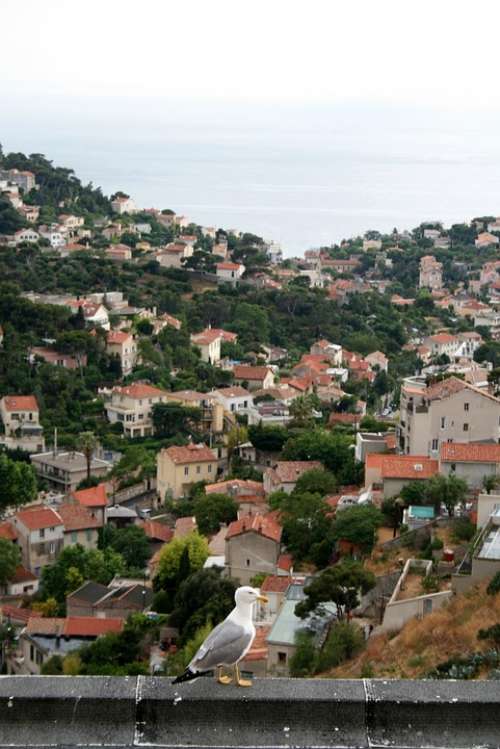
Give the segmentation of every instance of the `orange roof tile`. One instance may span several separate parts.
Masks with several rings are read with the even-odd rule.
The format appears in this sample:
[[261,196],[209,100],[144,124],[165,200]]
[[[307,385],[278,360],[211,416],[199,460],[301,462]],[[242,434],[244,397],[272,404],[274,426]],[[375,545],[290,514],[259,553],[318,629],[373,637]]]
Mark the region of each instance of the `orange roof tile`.
[[207,462],[213,462],[217,460],[215,453],[208,447],[202,443],[197,444],[190,444],[186,446],[174,446],[164,449],[164,451],[175,464]]
[[464,462],[487,463],[500,463],[500,444],[466,443],[443,443],[441,446],[440,456],[442,461],[449,462]]
[[106,339],[107,343],[111,345],[123,344],[130,338],[132,337],[130,333],[125,332],[121,331],[110,330],[107,334]]
[[282,528],[274,519],[260,515],[247,515],[229,524],[226,540],[245,533],[252,532],[256,533],[279,543],[281,539],[282,532]]
[[33,395],[24,396],[12,395],[5,395],[2,400],[6,411],[38,411],[39,409],[36,397]]
[[173,530],[161,522],[150,520],[146,520],[142,526],[147,537],[153,540],[159,540],[165,542],[169,542],[172,538],[174,534]]
[[58,512],[63,521],[66,532],[99,528],[102,524],[86,509],[85,505],[67,503],[63,503],[58,508]]
[[107,506],[107,491],[105,482],[97,485],[97,486],[72,492],[72,496],[79,504],[89,507],[103,507]]
[[13,541],[17,540],[18,536],[17,532],[14,526],[7,521],[0,523],[0,538],[8,540]]
[[268,368],[269,367],[259,366],[236,365],[233,370],[234,379],[255,381],[256,380],[263,380],[273,371]]
[[426,456],[410,455],[400,455],[368,454],[366,460],[366,467],[380,467],[381,475],[382,479],[388,479],[392,478],[418,480],[419,479],[427,479],[438,473],[439,464],[437,460],[430,459]]
[[266,577],[261,586],[261,592],[266,593],[266,592],[277,593],[285,593],[290,585],[290,577],[283,575],[270,575]]
[[112,632],[119,633],[123,628],[124,624],[124,620],[120,618],[104,618],[80,616],[68,616],[64,622],[63,635],[67,637],[95,637]]
[[159,389],[146,383],[137,382],[130,385],[114,388],[113,392],[135,399],[139,399],[151,397],[158,397],[166,395],[165,391]]
[[63,524],[62,518],[60,516],[54,509],[41,505],[37,505],[30,508],[18,511],[15,516],[20,522],[30,530],[37,530],[46,528],[59,526]]

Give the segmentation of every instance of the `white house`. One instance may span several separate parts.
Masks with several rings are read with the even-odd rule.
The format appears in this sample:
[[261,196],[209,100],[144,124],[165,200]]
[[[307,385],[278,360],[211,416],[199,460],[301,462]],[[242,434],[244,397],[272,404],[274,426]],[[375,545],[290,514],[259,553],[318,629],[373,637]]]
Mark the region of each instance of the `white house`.
[[236,386],[231,387],[221,388],[213,391],[212,394],[223,406],[225,411],[235,413],[247,411],[253,404],[253,398],[251,393],[242,387]]
[[239,282],[245,270],[245,266],[241,264],[225,261],[226,262],[217,263],[216,270],[217,280],[221,282],[226,282],[235,285]]
[[29,243],[34,243],[38,242],[39,238],[39,234],[35,230],[28,228],[15,232],[14,237],[14,241],[16,245],[26,242]]
[[106,406],[107,417],[111,423],[122,422],[124,435],[131,438],[147,436],[153,434],[152,408],[155,404],[167,402],[167,393],[148,384],[138,382],[122,387],[115,387],[111,392],[111,397]]
[[126,213],[130,214],[136,212],[137,210],[135,203],[130,197],[116,197],[111,203],[112,210],[116,213],[121,215]]

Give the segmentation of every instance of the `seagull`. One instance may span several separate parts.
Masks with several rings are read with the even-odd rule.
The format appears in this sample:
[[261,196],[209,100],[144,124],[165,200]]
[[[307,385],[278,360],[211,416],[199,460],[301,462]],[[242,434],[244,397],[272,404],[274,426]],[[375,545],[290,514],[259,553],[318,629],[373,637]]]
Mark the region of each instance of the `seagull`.
[[235,592],[235,607],[222,623],[217,625],[211,632],[200,647],[183,674],[178,677],[171,683],[175,684],[196,679],[200,676],[209,675],[215,668],[217,682],[226,685],[232,683],[233,677],[223,674],[223,667],[233,667],[235,680],[238,686],[244,687],[251,686],[251,681],[242,679],[240,673],[238,664],[248,652],[253,642],[256,632],[252,619],[252,613],[253,605],[258,601],[268,604],[268,599],[260,594],[260,590],[247,586],[241,586]]

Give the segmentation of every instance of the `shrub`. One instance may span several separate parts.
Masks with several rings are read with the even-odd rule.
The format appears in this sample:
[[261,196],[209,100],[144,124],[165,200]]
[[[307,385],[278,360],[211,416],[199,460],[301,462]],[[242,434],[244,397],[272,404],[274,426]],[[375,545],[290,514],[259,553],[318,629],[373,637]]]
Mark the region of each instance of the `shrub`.
[[428,575],[423,578],[421,584],[422,589],[424,593],[433,593],[439,591],[439,578],[435,575]]
[[454,523],[452,532],[454,541],[455,539],[457,542],[464,541],[470,541],[473,537],[476,531],[476,528],[472,522],[467,518],[457,518]]
[[296,635],[295,639],[296,649],[289,662],[289,672],[291,677],[296,678],[311,676],[317,670],[318,654],[314,644],[314,638],[312,634],[306,631],[299,631]]
[[479,640],[486,640],[484,639],[492,640],[496,644],[500,644],[500,622],[486,629],[480,629],[477,636]]
[[318,669],[321,671],[335,667],[355,656],[364,646],[365,642],[363,632],[359,626],[348,622],[338,622],[332,626],[319,657]]
[[431,549],[434,551],[443,549],[444,545],[443,541],[439,537],[435,537],[431,543]]
[[495,595],[500,592],[500,572],[497,572],[491,580],[487,587],[487,593],[490,595]]

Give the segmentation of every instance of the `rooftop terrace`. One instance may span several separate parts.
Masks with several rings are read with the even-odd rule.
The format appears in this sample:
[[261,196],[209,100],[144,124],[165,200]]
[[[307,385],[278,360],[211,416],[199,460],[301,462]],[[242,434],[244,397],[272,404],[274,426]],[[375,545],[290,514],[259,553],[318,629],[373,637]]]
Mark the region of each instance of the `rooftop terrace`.
[[21,747],[67,746],[164,747],[335,747],[369,749],[380,747],[462,749],[499,747],[498,711],[500,702],[499,682],[425,681],[258,679],[250,689],[222,686],[206,678],[190,684],[172,686],[169,679],[150,677],[18,677],[2,676],[0,680],[0,746]]

